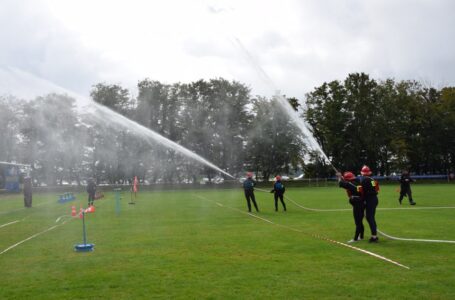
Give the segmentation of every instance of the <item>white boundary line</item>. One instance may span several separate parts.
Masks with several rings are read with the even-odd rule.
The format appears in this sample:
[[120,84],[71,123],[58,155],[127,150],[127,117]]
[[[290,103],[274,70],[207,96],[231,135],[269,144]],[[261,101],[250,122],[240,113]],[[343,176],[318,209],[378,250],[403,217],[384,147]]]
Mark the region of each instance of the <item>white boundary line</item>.
[[[455,209],[455,206],[423,206],[425,207],[420,206],[418,207],[411,207],[407,208],[403,207],[391,208],[378,208],[375,210],[410,210],[408,211],[417,210],[421,210],[442,209]],[[284,196],[285,200],[287,200],[291,202],[295,205],[301,208],[309,211],[324,212],[333,212],[348,211],[352,211],[352,209],[342,209],[344,208],[337,209],[319,209],[306,207],[299,204],[288,197]],[[256,188],[255,189],[259,191],[268,193],[268,191],[262,189]]]
[[0,228],[5,227],[9,225],[10,225],[20,222],[20,220],[16,220],[5,224],[0,225]]
[[[384,211],[401,210],[406,210],[410,211],[415,210],[422,210],[443,209],[455,209],[455,206],[450,206],[446,207],[425,207],[405,208],[377,208],[376,210]],[[287,197],[285,197],[285,199],[291,202],[295,205],[301,208],[309,211],[324,212],[335,212],[348,211],[352,211],[352,209],[318,209],[305,207],[299,204],[291,199]]]
[[[379,230],[377,230],[380,234],[390,239],[394,240],[407,241],[420,242],[441,243],[451,243],[455,244],[455,241],[449,240],[441,240],[423,239],[405,238],[395,237],[387,234]],[[336,209],[331,210],[329,209],[321,210],[308,208],[300,205],[291,199],[287,197],[285,197],[285,199],[293,203],[293,204],[306,210],[313,211],[344,211],[348,210],[351,211],[351,209],[340,209],[336,210]],[[421,208],[378,208],[377,210],[406,210],[427,209],[436,208],[440,209],[447,208],[455,208],[455,207],[425,207]]]
[[418,207],[411,207],[407,208],[403,207],[391,208],[377,208],[377,210],[406,210],[410,211],[415,210],[423,210],[442,209],[455,209],[455,206],[423,206],[425,207],[420,206]]
[[[57,223],[62,219],[66,217],[73,217],[73,216],[65,214],[66,215],[63,215],[57,218],[55,222]],[[75,215],[74,217],[76,217]]]
[[379,230],[377,230],[380,234],[388,238],[393,240],[408,241],[424,242],[437,243],[450,243],[455,244],[455,241],[449,240],[439,240],[423,239],[405,238],[401,238],[392,236],[385,233]]
[[[26,207],[23,207],[19,208],[7,211],[0,211],[0,215],[3,215],[23,210],[29,209],[31,209]],[[43,202],[35,205],[31,207],[31,208],[49,204],[55,201],[46,201],[48,202]]]
[[36,237],[52,230],[63,225],[68,221],[73,219],[70,219],[58,225],[55,225],[48,228],[29,237],[3,250],[0,254],[1,255],[18,246]]
[[275,223],[269,220],[250,213],[245,212],[239,209],[230,207],[201,196],[199,195],[194,195],[198,198],[216,203],[218,206],[223,207],[240,212],[247,215],[261,220],[271,224],[291,230],[297,232],[309,235],[312,237],[326,241],[346,247],[369,255],[387,262],[391,263],[395,265],[409,270],[411,268],[404,265],[373,252],[356,247],[340,242],[321,236],[312,234],[305,233],[304,231],[288,226],[280,224]]
[[[64,221],[60,224],[55,225],[48,228],[29,237],[3,250],[0,254],[1,255],[18,246],[23,243],[52,230],[65,224],[69,221],[74,220],[79,218],[68,216],[70,215],[63,215],[59,217],[58,217],[55,222],[58,222],[65,217],[71,217],[71,218]],[[22,219],[23,220],[29,217],[30,216],[27,216]],[[47,203],[43,203],[40,205],[44,204],[51,203],[49,202],[45,202]],[[20,221],[18,220],[13,222],[13,223],[18,222]]]
[[[443,209],[455,209],[455,206],[449,206],[447,207],[425,207],[405,208],[377,208],[376,210],[384,211],[403,210],[411,211],[414,210],[422,210]],[[352,209],[318,209],[305,207],[297,203],[291,199],[287,197],[285,197],[285,199],[291,202],[295,205],[301,208],[309,211],[324,212],[335,212],[348,211],[352,211]]]

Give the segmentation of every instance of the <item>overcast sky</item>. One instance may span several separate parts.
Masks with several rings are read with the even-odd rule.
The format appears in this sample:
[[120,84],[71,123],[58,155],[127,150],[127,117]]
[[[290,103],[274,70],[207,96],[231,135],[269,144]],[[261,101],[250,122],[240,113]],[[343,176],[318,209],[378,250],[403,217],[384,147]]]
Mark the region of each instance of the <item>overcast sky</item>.
[[308,92],[325,81],[343,79],[351,72],[365,72],[376,78],[415,79],[436,87],[455,85],[455,0],[430,0],[412,1],[404,0],[331,0],[321,1],[275,0],[261,1],[235,0],[231,1],[200,0],[126,1],[104,0],[0,0],[0,70],[12,68],[26,72],[83,95],[88,95],[92,85],[101,82],[120,84],[135,93],[135,86],[140,79],[149,78],[166,83],[185,82],[220,77],[245,83],[252,89],[252,93],[269,96],[277,89],[287,96],[301,98]]

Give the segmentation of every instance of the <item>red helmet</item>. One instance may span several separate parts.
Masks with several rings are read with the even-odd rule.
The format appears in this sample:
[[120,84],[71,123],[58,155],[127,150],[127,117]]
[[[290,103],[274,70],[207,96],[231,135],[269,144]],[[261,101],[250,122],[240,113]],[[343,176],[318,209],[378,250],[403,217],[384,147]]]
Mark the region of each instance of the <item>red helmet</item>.
[[364,175],[368,176],[372,174],[372,173],[369,167],[365,165],[364,165],[361,170],[361,175],[366,176]]
[[275,177],[276,181],[280,181],[281,180],[281,176],[279,175],[278,175]]
[[247,178],[252,178],[253,177],[253,173],[251,172],[247,172],[246,174]]
[[351,181],[355,179],[356,177],[352,172],[348,171],[346,172],[344,172],[343,177],[344,180]]

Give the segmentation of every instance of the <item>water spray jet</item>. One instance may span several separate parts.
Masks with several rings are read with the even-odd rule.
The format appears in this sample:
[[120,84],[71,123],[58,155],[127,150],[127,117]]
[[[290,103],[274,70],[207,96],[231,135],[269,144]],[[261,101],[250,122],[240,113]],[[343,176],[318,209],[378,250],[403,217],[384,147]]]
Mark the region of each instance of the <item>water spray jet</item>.
[[[0,68],[0,94],[12,95],[26,99],[33,98],[40,95],[52,93],[66,94],[76,100],[76,109],[80,115],[92,120],[100,124],[106,123],[107,119],[113,125],[125,129],[146,141],[149,145],[153,145],[153,142],[160,144],[204,165],[225,175],[235,180],[236,178],[199,155],[144,126],[104,106],[93,101],[88,98],[75,93],[46,80],[37,77],[31,74],[15,68]],[[27,87],[30,89],[23,89]],[[20,94],[14,94],[19,92]]]
[[290,104],[278,91],[275,84],[268,75],[259,64],[255,58],[237,37],[233,38],[234,43],[241,51],[257,73],[259,77],[275,94],[274,98],[275,98],[285,112],[292,120],[297,126],[302,133],[304,137],[304,142],[310,146],[314,150],[318,152],[332,168],[335,172],[335,174],[339,172],[332,163],[328,157],[314,137],[310,129],[310,127],[298,114]]

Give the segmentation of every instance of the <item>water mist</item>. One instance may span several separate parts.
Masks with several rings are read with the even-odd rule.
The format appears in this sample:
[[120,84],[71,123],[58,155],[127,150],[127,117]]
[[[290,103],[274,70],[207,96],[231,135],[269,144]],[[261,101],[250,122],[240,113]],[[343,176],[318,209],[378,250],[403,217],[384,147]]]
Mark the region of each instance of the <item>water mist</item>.
[[66,94],[76,100],[76,109],[79,114],[87,117],[98,124],[108,123],[127,130],[150,144],[157,143],[175,151],[186,157],[198,162],[231,178],[235,179],[235,177],[215,165],[192,151],[172,141],[150,129],[136,122],[129,119],[124,116],[85,97],[77,94],[54,84],[46,80],[41,79],[29,73],[13,68],[0,69],[0,94],[14,95],[14,96],[25,99],[30,99],[37,96],[52,93]]
[[292,120],[302,133],[304,137],[304,141],[312,150],[316,151],[324,158],[327,163],[329,163],[335,172],[339,172],[332,163],[317,141],[311,132],[309,124],[306,123],[304,119],[299,116],[299,115],[285,98],[277,92],[278,90],[274,83],[263,69],[259,64],[255,58],[248,50],[238,38],[233,39],[235,45],[240,49],[248,61],[256,71],[263,82],[275,93],[275,97],[278,101],[281,107]]

